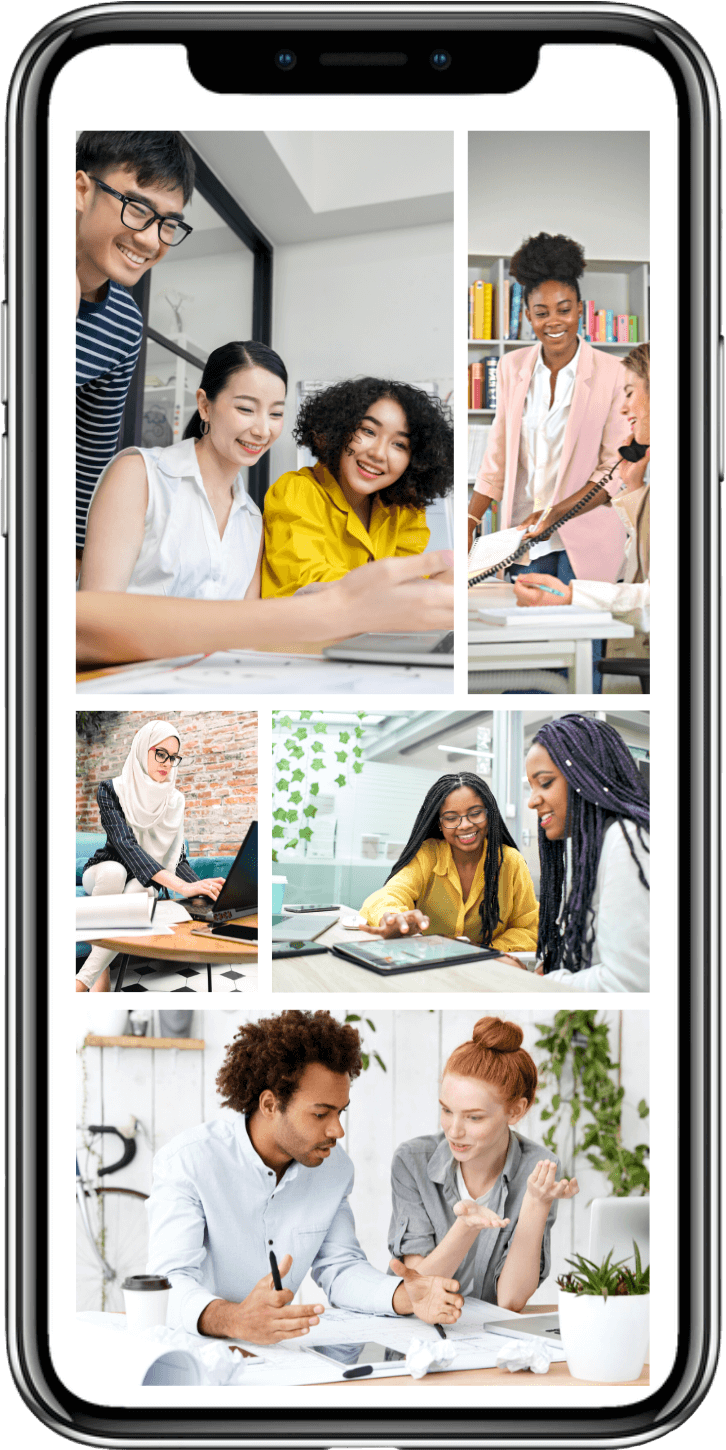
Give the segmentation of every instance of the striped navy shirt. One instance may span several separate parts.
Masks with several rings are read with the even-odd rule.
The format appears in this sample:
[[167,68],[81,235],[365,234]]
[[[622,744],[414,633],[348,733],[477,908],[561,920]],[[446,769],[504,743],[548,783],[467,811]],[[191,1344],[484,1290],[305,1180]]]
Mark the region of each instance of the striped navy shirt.
[[[124,815],[118,796],[110,779],[99,783],[97,797],[101,818],[101,824],[107,836],[107,842],[85,864],[84,871],[94,865],[107,861],[118,861],[126,867],[128,881],[133,876],[145,887],[151,886],[153,877],[165,868],[145,851],[141,847]],[[175,872],[181,879],[191,882],[200,879],[191,867],[183,847]]]
[[130,382],[138,359],[143,330],[141,314],[129,290],[109,279],[105,298],[100,303],[81,300],[76,330],[76,543],[82,549],[85,539],[87,514],[94,487],[102,471],[117,451],[122,417]]

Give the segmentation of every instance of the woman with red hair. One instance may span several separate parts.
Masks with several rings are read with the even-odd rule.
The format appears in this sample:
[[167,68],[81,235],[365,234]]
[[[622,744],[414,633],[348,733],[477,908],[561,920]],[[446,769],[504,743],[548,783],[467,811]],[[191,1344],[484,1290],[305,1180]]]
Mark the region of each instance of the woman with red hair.
[[522,1048],[523,1032],[517,1024],[486,1016],[475,1023],[472,1038],[455,1049],[445,1065],[441,1085],[441,1132],[415,1138],[398,1146],[392,1164],[393,1207],[388,1250],[417,1271],[456,1278],[460,1291],[519,1313],[550,1270],[549,1239],[559,1200],[573,1198],[578,1192],[577,1180],[559,1178],[560,1164],[553,1154],[514,1130],[535,1100],[538,1073],[531,1055]]

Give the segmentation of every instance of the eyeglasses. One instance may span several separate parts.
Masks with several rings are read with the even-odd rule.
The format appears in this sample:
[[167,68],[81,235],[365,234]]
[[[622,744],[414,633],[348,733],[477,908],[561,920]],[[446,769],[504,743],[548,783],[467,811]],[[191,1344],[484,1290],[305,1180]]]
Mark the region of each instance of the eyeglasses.
[[158,764],[162,765],[168,763],[173,767],[178,766],[182,760],[181,754],[170,755],[167,751],[161,748],[155,748],[155,758]]
[[121,224],[136,233],[148,229],[154,221],[158,224],[159,238],[162,243],[169,246],[178,246],[194,230],[190,225],[176,218],[163,217],[147,204],[124,195],[96,177],[89,174],[89,178],[101,189],[121,202]]
[[476,824],[486,817],[486,809],[483,805],[471,808],[463,814],[459,814],[452,812],[448,812],[441,815],[440,822],[448,827],[455,827],[459,825],[462,820],[467,820],[472,824]]

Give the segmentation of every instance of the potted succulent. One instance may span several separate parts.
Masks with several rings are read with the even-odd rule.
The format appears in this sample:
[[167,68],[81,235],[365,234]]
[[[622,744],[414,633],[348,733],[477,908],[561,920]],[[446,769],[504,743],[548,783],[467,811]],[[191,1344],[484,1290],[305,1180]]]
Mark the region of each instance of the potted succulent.
[[638,1245],[633,1243],[635,1268],[626,1267],[626,1260],[612,1261],[612,1249],[599,1265],[579,1254],[567,1261],[574,1269],[558,1278],[559,1304],[559,1321],[562,1346],[573,1378],[598,1382],[625,1382],[637,1379],[642,1371],[649,1341],[649,1266],[643,1269]]

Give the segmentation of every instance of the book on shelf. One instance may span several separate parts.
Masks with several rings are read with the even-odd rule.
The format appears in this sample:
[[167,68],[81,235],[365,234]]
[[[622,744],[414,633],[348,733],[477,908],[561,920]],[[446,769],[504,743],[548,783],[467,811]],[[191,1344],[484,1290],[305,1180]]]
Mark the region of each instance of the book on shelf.
[[497,403],[497,371],[498,361],[496,357],[486,357],[484,361],[484,401],[483,406],[496,411]]
[[501,313],[502,335],[503,340],[507,341],[510,337],[510,295],[511,285],[509,279],[505,279],[503,283]]
[[596,345],[604,342],[617,343],[638,342],[638,316],[617,313],[612,309],[597,309],[593,299],[583,299],[583,322],[582,335],[586,341]]
[[474,410],[480,410],[485,406],[483,399],[484,377],[484,362],[475,362],[470,366],[471,386],[471,408]]
[[522,306],[523,290],[522,285],[515,281],[511,284],[510,295],[509,336],[509,340],[516,340],[519,335],[520,320],[522,311]]
[[492,284],[481,279],[477,279],[471,288],[472,300],[470,304],[471,318],[471,331],[470,336],[472,340],[491,340],[493,335],[492,323],[493,317],[494,288]]
[[487,425],[479,424],[470,424],[468,428],[468,476],[469,480],[475,480],[477,476],[486,451],[486,447],[490,429]]

